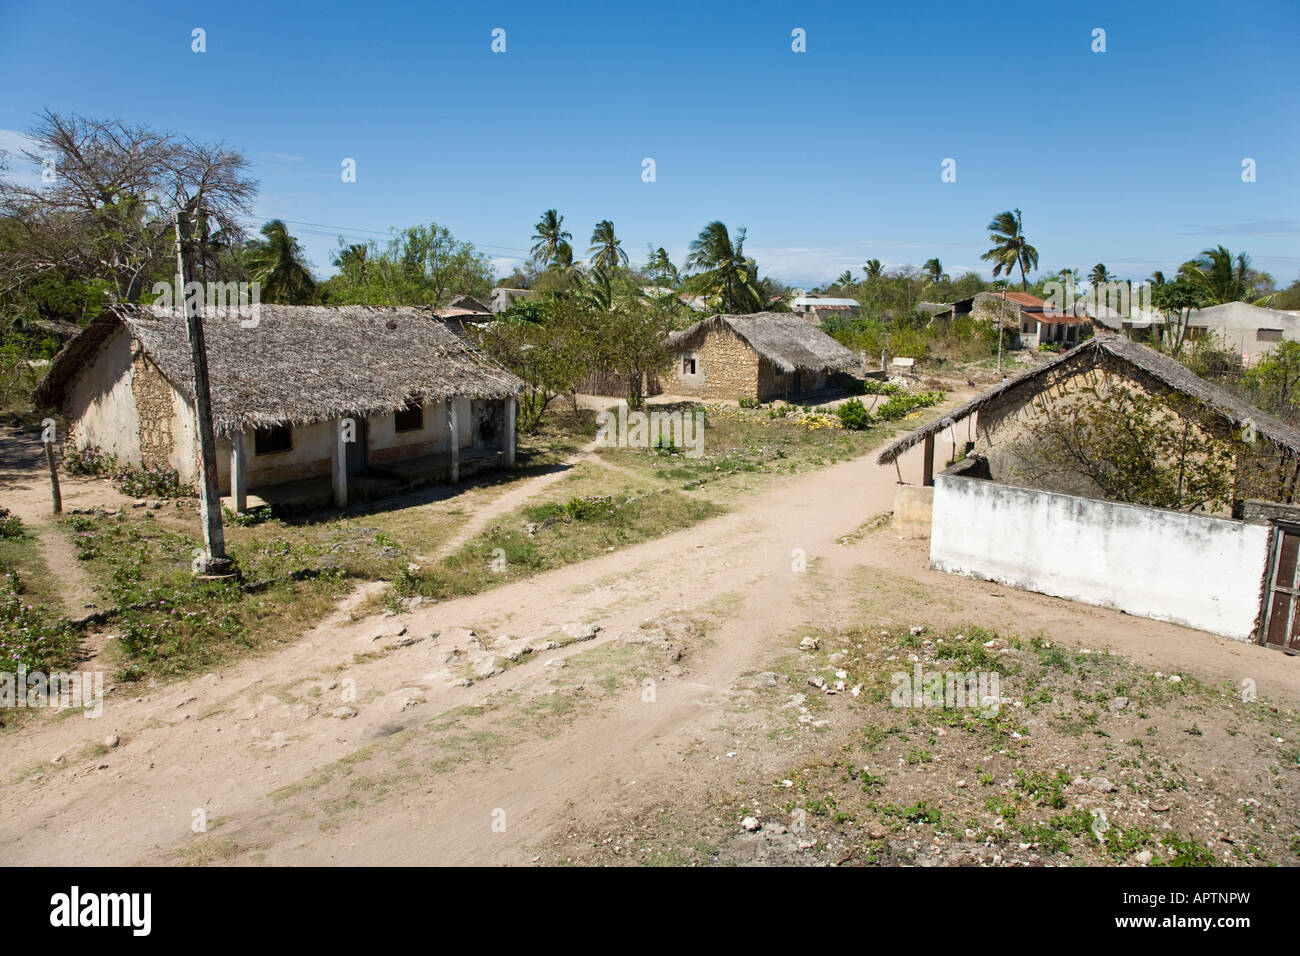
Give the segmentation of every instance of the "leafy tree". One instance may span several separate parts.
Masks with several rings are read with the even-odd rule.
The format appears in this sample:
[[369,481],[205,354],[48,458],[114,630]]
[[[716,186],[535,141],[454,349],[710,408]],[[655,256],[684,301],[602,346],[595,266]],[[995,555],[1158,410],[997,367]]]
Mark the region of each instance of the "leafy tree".
[[1300,342],[1285,340],[1278,343],[1271,352],[1254,367],[1244,372],[1245,384],[1257,395],[1257,404],[1279,414],[1290,417],[1297,403],[1300,381]]
[[296,305],[309,304],[317,301],[316,284],[297,240],[289,234],[286,224],[282,220],[273,219],[261,228],[261,239],[250,242],[245,252],[245,258],[252,280],[260,283],[261,300],[266,302]]
[[1186,339],[1190,312],[1212,304],[1212,299],[1203,284],[1181,275],[1177,280],[1152,287],[1152,305],[1163,312],[1166,317],[1164,336],[1168,345],[1175,354],[1180,352]]
[[588,251],[592,268],[610,270],[621,264],[626,265],[629,259],[616,236],[613,223],[609,220],[602,220],[596,224],[591,237],[591,246]]
[[328,302],[340,304],[413,305],[439,306],[459,294],[485,298],[493,287],[494,275],[490,261],[470,243],[456,240],[447,227],[432,223],[395,231],[383,250],[374,242],[361,246],[343,246],[334,258],[341,272],[322,285],[323,296]]
[[1173,391],[1155,395],[1127,384],[1085,386],[1036,404],[1037,415],[1026,438],[1011,447],[1016,474],[1041,486],[1077,492],[1080,478],[1107,499],[1185,511],[1225,511],[1233,504],[1237,454],[1242,443],[1222,435],[1223,429],[1210,420],[1196,400]]
[[1038,268],[1038,251],[1027,240],[1024,234],[1021,210],[1000,212],[989,224],[990,241],[995,245],[980,258],[994,263],[993,274],[994,278],[1005,273],[1008,277],[1017,266],[1022,276],[1022,290],[1027,288],[1026,270]]
[[587,371],[590,348],[589,336],[593,325],[587,305],[575,297],[549,298],[543,307],[544,316],[540,321],[503,314],[497,321],[486,324],[479,334],[479,344],[488,355],[521,378],[525,387],[519,402],[518,428],[522,431],[535,431],[548,407],[561,395],[572,393]]
[[531,254],[543,267],[548,265],[559,255],[561,244],[568,246],[569,265],[572,265],[572,249],[568,244],[572,237],[571,233],[563,229],[564,217],[558,214],[554,208],[544,212],[534,228],[534,244],[531,248]]

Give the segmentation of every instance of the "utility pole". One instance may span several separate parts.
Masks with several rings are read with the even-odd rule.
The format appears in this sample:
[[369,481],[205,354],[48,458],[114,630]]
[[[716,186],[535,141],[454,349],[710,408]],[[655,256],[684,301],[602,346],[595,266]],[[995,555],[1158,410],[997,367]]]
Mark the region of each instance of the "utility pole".
[[208,367],[202,313],[203,296],[186,296],[187,280],[192,271],[189,267],[190,251],[188,243],[191,229],[187,210],[177,209],[174,214],[177,269],[177,293],[183,303],[193,368],[196,428],[199,448],[199,494],[205,556],[203,574],[217,576],[237,574],[233,561],[226,555],[217,472],[215,437],[212,418]]
[[997,375],[1001,380],[1002,370],[1002,341],[1006,299],[1005,287],[1001,292],[1001,302],[998,320],[998,342],[997,365]]

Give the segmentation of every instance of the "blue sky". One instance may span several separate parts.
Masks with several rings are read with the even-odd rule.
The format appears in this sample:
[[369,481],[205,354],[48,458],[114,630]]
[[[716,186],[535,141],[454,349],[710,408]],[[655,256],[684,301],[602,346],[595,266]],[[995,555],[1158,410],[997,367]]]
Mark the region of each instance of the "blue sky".
[[[545,208],[559,208],[581,254],[596,220],[610,218],[632,259],[644,261],[647,243],[665,246],[679,265],[691,238],[712,218],[749,229],[747,248],[764,272],[797,284],[816,284],[874,257],[894,266],[939,256],[948,272],[982,271],[990,217],[1018,206],[1045,270],[1103,262],[1120,277],[1141,279],[1222,241],[1286,284],[1300,276],[1300,89],[1294,69],[1300,2],[871,3],[592,3],[133,3],[31,3],[3,2],[0,47],[0,148],[13,146],[41,108],[113,117],[236,146],[247,154],[261,183],[256,215],[289,219],[318,271],[326,274],[336,238],[382,238],[388,228],[435,220],[482,247],[504,271],[530,246],[531,226]],[[207,52],[191,52],[191,30],[205,29]],[[491,52],[491,30],[506,30],[506,53]],[[357,182],[342,182],[340,162],[356,159]],[[956,160],[956,183],[940,182],[943,159]],[[1092,30],[1106,30],[1106,53],[1092,53]],[[806,53],[791,51],[793,29],[806,30]],[[1243,184],[1241,162],[1255,159],[1257,181]],[[642,159],[655,159],[656,182],[642,182]]]

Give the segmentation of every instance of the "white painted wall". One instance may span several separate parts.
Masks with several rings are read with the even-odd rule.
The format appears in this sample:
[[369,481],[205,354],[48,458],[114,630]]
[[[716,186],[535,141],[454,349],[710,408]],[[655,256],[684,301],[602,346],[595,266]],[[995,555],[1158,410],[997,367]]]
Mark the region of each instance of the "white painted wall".
[[130,336],[124,328],[118,328],[72,383],[66,405],[67,420],[74,424],[72,437],[77,448],[95,447],[116,455],[124,462],[138,462],[140,457],[139,424],[131,382],[132,349]]
[[1268,526],[1013,487],[975,478],[936,475],[931,538],[931,567],[1181,625],[1241,640],[1253,640],[1267,558]]

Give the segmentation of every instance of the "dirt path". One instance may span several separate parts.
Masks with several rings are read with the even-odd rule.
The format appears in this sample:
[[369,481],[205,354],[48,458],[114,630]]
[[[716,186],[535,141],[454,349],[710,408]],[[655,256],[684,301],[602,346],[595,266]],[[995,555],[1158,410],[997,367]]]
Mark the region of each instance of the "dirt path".
[[[14,512],[38,538],[41,556],[50,574],[59,581],[64,610],[69,616],[81,617],[94,608],[98,599],[92,584],[76,557],[75,549],[57,526],[52,510],[51,495],[43,448],[37,431],[1,426],[0,431],[0,504]],[[76,508],[99,507],[114,509],[131,501],[102,480],[84,479],[61,475],[60,489],[64,513]]]
[[[842,546],[838,540],[893,506],[895,474],[864,459],[777,481],[770,489],[738,502],[736,511],[635,547],[462,599],[354,622],[344,610],[293,643],[211,675],[106,701],[102,720],[50,720],[8,741],[4,761],[10,775],[0,793],[0,863],[264,862],[269,863],[528,863],[548,841],[598,826],[630,807],[708,795],[711,777],[686,760],[703,746],[722,767],[743,680],[794,649],[801,627],[834,628],[915,619],[937,626],[968,623],[1122,653],[1150,667],[1219,681],[1255,677],[1261,699],[1300,703],[1300,660],[1197,632],[928,570],[925,541],[901,541],[886,527]],[[637,689],[603,681],[599,655],[631,654],[630,638],[645,630],[667,633],[686,656],[636,664],[656,685],[652,703]],[[464,684],[464,674],[489,656],[501,672]],[[785,753],[750,754],[757,773],[772,772]],[[593,638],[546,651],[549,640],[590,636],[590,624],[601,627]],[[904,475],[919,473],[918,450],[904,460]],[[95,746],[110,733],[121,737],[116,750]],[[807,571],[792,570],[796,548],[806,555]],[[200,810],[209,831],[196,835],[191,826]],[[509,655],[524,646],[537,648],[512,662]]]

